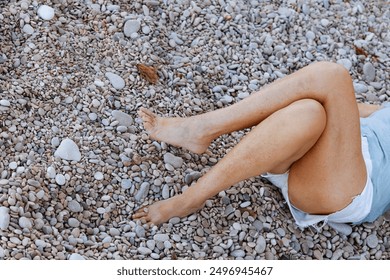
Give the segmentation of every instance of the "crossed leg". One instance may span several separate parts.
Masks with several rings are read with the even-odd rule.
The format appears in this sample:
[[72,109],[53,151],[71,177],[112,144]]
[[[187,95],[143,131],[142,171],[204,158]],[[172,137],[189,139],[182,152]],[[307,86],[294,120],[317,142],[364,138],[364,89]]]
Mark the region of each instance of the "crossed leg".
[[366,179],[365,165],[361,152],[359,117],[351,80],[348,73],[339,65],[324,62],[311,65],[302,69],[291,75],[273,83],[244,100],[229,107],[189,118],[160,118],[143,108],[140,112],[146,129],[153,138],[200,153],[204,151],[213,139],[225,133],[248,127],[255,126],[252,131],[200,180],[181,194],[164,201],[160,201],[138,211],[133,215],[133,219],[143,219],[150,224],[160,224],[175,216],[184,217],[202,207],[206,200],[240,181],[265,172],[281,173],[290,169],[289,186],[289,194],[292,204],[309,213],[324,214],[340,210],[350,203],[353,197],[363,190]]

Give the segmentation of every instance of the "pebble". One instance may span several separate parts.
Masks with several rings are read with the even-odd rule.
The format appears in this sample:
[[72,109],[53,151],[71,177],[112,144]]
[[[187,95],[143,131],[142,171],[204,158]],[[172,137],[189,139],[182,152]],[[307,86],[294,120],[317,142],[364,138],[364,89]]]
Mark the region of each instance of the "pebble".
[[1,206],[0,209],[0,229],[2,230],[6,230],[8,228],[10,221],[9,209],[7,207]]
[[120,90],[124,88],[125,86],[125,80],[124,82],[123,78],[116,74],[111,72],[106,72],[105,74],[106,78],[110,81],[111,85],[116,89]]
[[236,250],[231,252],[231,256],[238,258],[242,258],[246,256],[244,255],[246,255],[244,250]]
[[367,236],[366,240],[367,244],[367,246],[373,249],[377,247],[379,243],[379,242],[378,238],[376,234],[372,234],[368,236]]
[[260,235],[257,240],[255,249],[258,254],[262,254],[265,251],[266,247],[266,242],[265,238],[261,235]]
[[80,222],[75,218],[69,218],[68,221],[69,226],[72,227],[76,228],[80,226]]
[[120,126],[130,127],[133,123],[133,118],[129,115],[125,113],[118,110],[113,110],[112,112],[112,116],[118,121]]
[[143,255],[150,255],[152,252],[153,251],[148,248],[144,247],[139,247],[138,250],[139,253]]
[[45,20],[50,20],[54,18],[55,12],[53,8],[49,6],[45,5],[41,5],[38,9],[37,12],[40,18],[44,19]]
[[144,228],[144,227],[137,225],[135,229],[135,232],[138,237],[143,238],[145,237],[146,233],[145,229]]
[[121,183],[121,187],[124,189],[130,189],[132,186],[132,181],[129,179],[122,179]]
[[168,234],[155,234],[153,238],[155,240],[153,241],[160,242],[164,242],[169,240],[169,238]]
[[23,27],[23,32],[24,32],[29,35],[32,35],[34,32],[34,28],[29,24],[25,24]]
[[69,256],[69,260],[86,260],[86,258],[81,255],[77,253],[73,253]]
[[141,26],[141,23],[137,20],[127,20],[124,25],[124,27],[123,31],[125,36],[127,37],[131,37],[133,34],[138,32]]
[[135,197],[134,197],[136,201],[140,201],[146,196],[149,191],[150,184],[147,182],[143,182],[140,187],[139,191],[136,193]]
[[352,67],[352,63],[351,60],[347,59],[341,59],[337,60],[337,63],[342,65],[349,71],[350,71]]
[[373,82],[375,79],[376,74],[375,67],[371,64],[373,63],[368,62],[364,64],[363,69],[364,77],[367,82]]
[[0,102],[0,106],[9,107],[10,107],[11,103],[10,105],[10,101],[3,99],[1,99]]
[[94,175],[94,178],[99,181],[104,179],[104,177],[103,173],[98,171],[98,173],[97,171]]
[[25,217],[20,217],[19,220],[19,226],[23,229],[31,229],[32,227],[32,223],[30,219]]
[[72,161],[76,161],[76,162],[81,160],[81,154],[78,147],[74,141],[68,138],[62,140],[59,146],[55,152],[54,156],[65,160]]
[[68,202],[68,207],[70,211],[75,213],[80,212],[84,211],[83,210],[83,209],[79,202],[75,200],[72,200]]
[[65,185],[66,181],[66,179],[64,175],[60,174],[56,174],[55,179],[56,183],[61,186]]
[[164,162],[167,164],[169,164],[175,168],[179,168],[181,167],[183,163],[183,159],[179,157],[175,156],[172,154],[168,152],[169,153],[165,153],[163,159],[164,157]]

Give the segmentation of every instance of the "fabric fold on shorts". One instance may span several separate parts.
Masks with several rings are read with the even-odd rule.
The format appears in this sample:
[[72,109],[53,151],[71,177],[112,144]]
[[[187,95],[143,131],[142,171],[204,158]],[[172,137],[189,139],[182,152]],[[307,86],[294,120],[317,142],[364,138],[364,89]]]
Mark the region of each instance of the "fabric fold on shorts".
[[357,223],[364,219],[370,212],[372,206],[373,194],[373,186],[371,180],[372,164],[366,137],[362,137],[362,151],[367,171],[367,179],[366,184],[361,194],[354,197],[351,203],[341,210],[327,215],[315,215],[304,212],[291,204],[288,194],[288,183],[289,171],[282,174],[275,174],[269,173],[260,175],[268,180],[280,190],[284,198],[297,225],[303,228],[311,226],[317,229],[319,229],[329,222],[336,223]]

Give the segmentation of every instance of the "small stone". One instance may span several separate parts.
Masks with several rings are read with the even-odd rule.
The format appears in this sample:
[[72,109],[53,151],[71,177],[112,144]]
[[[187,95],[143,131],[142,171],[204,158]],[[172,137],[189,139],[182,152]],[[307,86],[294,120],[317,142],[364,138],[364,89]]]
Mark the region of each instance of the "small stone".
[[77,253],[72,253],[69,258],[69,260],[85,260],[85,258],[79,254]]
[[0,101],[0,106],[9,107],[10,105],[10,101],[3,99],[1,100]]
[[266,242],[265,238],[261,235],[260,235],[257,241],[255,249],[258,254],[260,254],[264,252],[266,248]]
[[94,174],[94,178],[99,181],[104,179],[104,176],[102,172],[97,172]]
[[367,82],[373,82],[375,80],[376,72],[374,66],[369,62],[368,62],[364,64],[363,69],[364,77]]
[[175,168],[179,168],[181,167],[183,163],[183,159],[179,157],[175,156],[174,155],[170,153],[166,153],[165,155],[164,153],[164,162],[167,164],[169,164]]
[[81,154],[78,147],[75,143],[75,142],[68,138],[67,138],[63,140],[62,141],[60,145],[57,149],[54,155],[56,157],[58,157],[65,160],[74,161],[80,161],[81,159]]
[[174,217],[170,219],[169,222],[170,224],[174,225],[180,223],[181,219],[178,217]]
[[148,255],[152,253],[152,250],[148,249],[150,248],[144,247],[140,247],[137,249],[140,254],[144,255]]
[[54,179],[56,175],[56,172],[54,167],[53,166],[49,166],[47,169],[47,176],[52,179]]
[[45,20],[50,20],[54,18],[55,12],[53,8],[49,6],[45,5],[41,5],[38,9],[37,14],[38,12],[39,17],[40,17]]
[[124,189],[130,189],[132,186],[132,181],[129,179],[122,179],[121,183],[121,187]]
[[114,118],[119,122],[119,126],[121,126],[130,127],[133,123],[133,118],[129,115],[125,113],[118,110],[115,110],[111,113]]
[[25,217],[21,217],[19,220],[19,226],[24,229],[24,228],[31,229],[32,227],[32,223],[30,219]]
[[125,86],[125,82],[122,77],[121,77],[118,75],[111,72],[106,72],[105,77],[109,80],[111,84],[114,88],[119,90],[124,88]]
[[244,250],[236,250],[232,252],[231,251],[231,256],[241,258],[245,257],[245,255],[246,255]]
[[32,26],[28,24],[25,24],[23,27],[23,32],[24,32],[29,35],[33,34],[34,32],[34,30]]
[[116,228],[110,228],[109,232],[111,236],[116,237],[114,236],[119,236],[120,235],[120,231]]
[[65,185],[66,181],[66,180],[65,176],[61,174],[57,174],[55,177],[55,180],[57,184],[61,186]]
[[142,183],[139,190],[135,196],[136,197],[134,197],[136,201],[139,201],[145,197],[149,191],[150,184],[147,182],[143,182],[145,183]]
[[188,186],[189,185],[194,181],[200,178],[201,176],[201,172],[196,171],[186,175],[185,178],[185,182]]
[[341,59],[337,60],[337,63],[343,65],[349,72],[350,68],[351,70],[352,64],[351,60],[347,59]]
[[124,25],[124,29],[123,31],[126,37],[131,37],[133,33],[137,33],[139,30],[141,26],[141,23],[137,20],[127,20]]
[[143,227],[139,225],[137,225],[135,229],[135,232],[138,237],[143,238],[145,237],[145,231],[144,227]]
[[169,238],[168,234],[155,234],[153,238],[156,242],[164,242],[169,240]]
[[11,170],[15,170],[17,168],[18,164],[15,162],[11,162],[10,164],[9,162],[9,167]]
[[74,227],[75,228],[79,227],[80,223],[76,218],[69,218],[68,220],[68,224],[70,227]]
[[154,250],[156,245],[156,241],[154,240],[148,240],[146,243],[146,245],[149,249]]
[[76,212],[74,213],[81,212],[83,211],[83,209],[79,202],[75,200],[72,200],[68,202],[68,207],[71,212]]
[[349,235],[352,233],[352,227],[350,225],[342,223],[333,223],[329,222],[329,226],[330,226],[335,230],[341,234],[348,236]]
[[3,230],[7,230],[8,226],[9,226],[10,220],[9,209],[6,207],[2,207],[4,206],[0,207],[0,229]]
[[162,195],[163,199],[168,199],[170,196],[169,187],[168,185],[164,185],[162,189]]
[[306,32],[306,38],[309,40],[314,40],[316,36],[314,32],[309,30],[309,31]]
[[353,84],[355,92],[358,94],[362,94],[367,92],[368,91],[368,87],[366,85],[359,83],[355,83]]
[[366,240],[367,244],[367,246],[373,249],[377,247],[379,243],[379,242],[378,238],[376,234],[372,234],[368,236],[367,236]]

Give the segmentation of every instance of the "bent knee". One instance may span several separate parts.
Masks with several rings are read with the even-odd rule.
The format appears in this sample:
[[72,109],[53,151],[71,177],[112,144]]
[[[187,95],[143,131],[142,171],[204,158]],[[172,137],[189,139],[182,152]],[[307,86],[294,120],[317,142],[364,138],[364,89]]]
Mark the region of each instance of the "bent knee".
[[318,130],[322,132],[326,125],[326,120],[327,118],[325,109],[323,105],[319,102],[313,99],[303,99],[293,103],[289,106],[291,110],[290,114],[291,113],[299,117],[299,119],[303,124],[307,124],[308,126],[316,131]]

